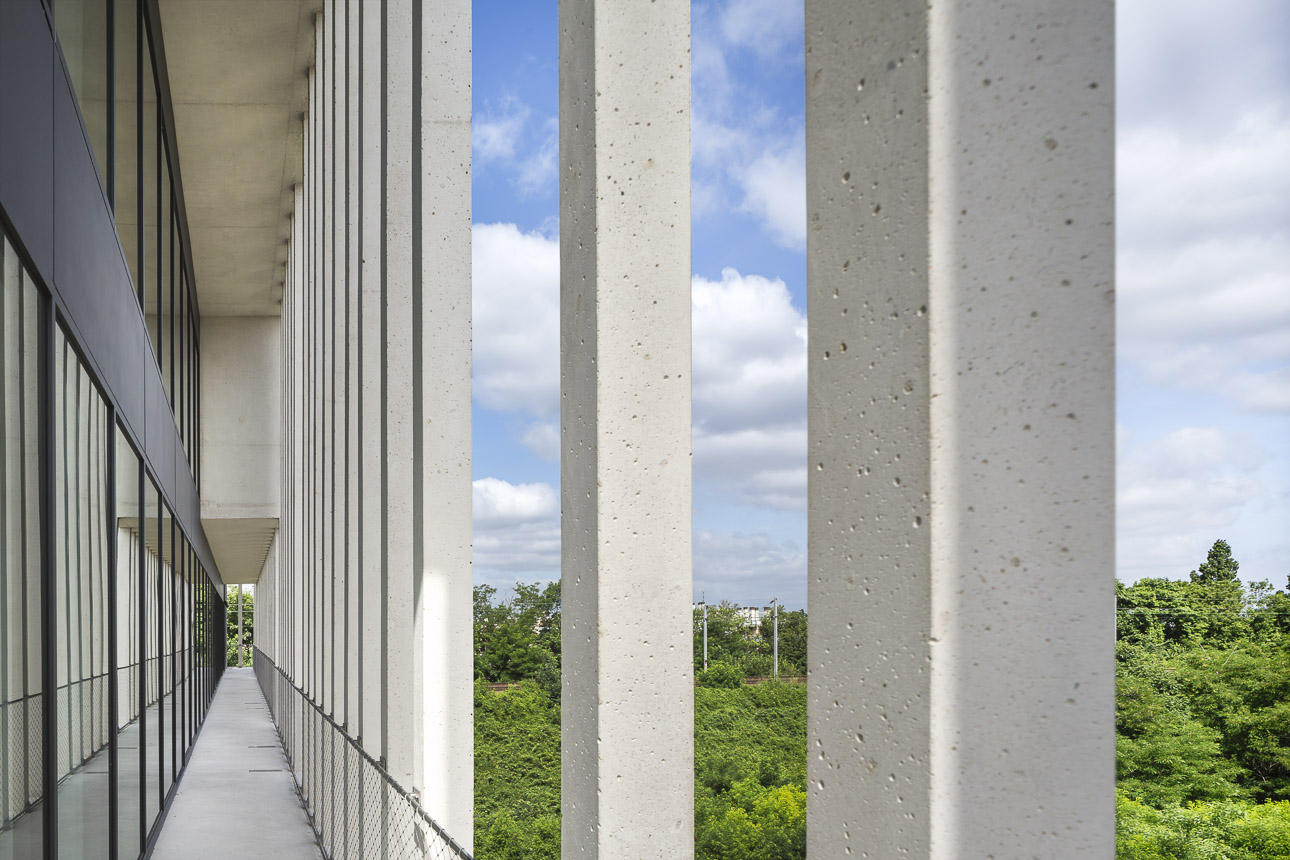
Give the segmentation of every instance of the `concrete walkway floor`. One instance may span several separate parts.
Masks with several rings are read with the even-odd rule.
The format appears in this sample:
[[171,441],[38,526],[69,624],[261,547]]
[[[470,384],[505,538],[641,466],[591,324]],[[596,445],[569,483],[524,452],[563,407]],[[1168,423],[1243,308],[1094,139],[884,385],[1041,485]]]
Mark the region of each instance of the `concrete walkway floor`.
[[154,860],[321,860],[321,852],[300,802],[270,715],[252,669],[227,668],[152,855]]

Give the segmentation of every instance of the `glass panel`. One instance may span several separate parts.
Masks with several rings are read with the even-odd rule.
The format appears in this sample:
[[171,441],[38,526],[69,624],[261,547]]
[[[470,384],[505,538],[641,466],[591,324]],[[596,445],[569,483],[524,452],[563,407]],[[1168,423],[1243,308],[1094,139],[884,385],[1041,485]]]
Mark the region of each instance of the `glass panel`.
[[38,297],[8,240],[0,232],[0,860],[19,860],[43,856],[43,836],[41,806],[42,716],[42,674],[39,537],[37,386]]
[[159,298],[162,292],[159,288],[160,246],[158,239],[158,222],[161,188],[160,184],[161,164],[158,154],[159,130],[156,92],[151,55],[146,45],[142,57],[143,81],[143,102],[141,106],[143,121],[142,171],[144,192],[143,199],[143,263],[141,267],[143,275],[143,308],[155,354],[160,357]]
[[118,710],[116,720],[118,735],[118,856],[123,860],[132,860],[138,856],[141,847],[140,776],[141,756],[139,739],[141,690],[140,638],[141,634],[140,610],[142,559],[145,549],[141,541],[141,525],[138,493],[141,461],[118,426],[116,434],[117,564],[116,596],[117,618],[117,668]]
[[173,230],[171,206],[171,188],[169,167],[165,152],[164,135],[159,122],[159,157],[160,161],[159,180],[157,245],[159,266],[158,297],[158,356],[165,390],[173,410],[173,331],[171,327],[174,294],[173,281]]
[[139,25],[137,0],[114,0],[115,82],[115,108],[114,112],[115,142],[114,201],[117,230],[136,290],[140,285],[137,263],[138,183],[138,168],[137,99],[138,75],[136,31]]
[[160,579],[158,492],[150,479],[145,481],[144,532],[146,551],[143,567],[143,640],[145,707],[143,719],[144,755],[144,812],[145,830],[150,831],[157,817],[160,806],[160,778],[158,769],[161,750],[158,707],[160,687],[158,646],[160,641],[158,594]]
[[55,5],[55,22],[58,38],[91,142],[93,153],[106,187],[107,123],[106,99],[107,95],[107,12],[108,0],[59,0]]
[[56,408],[55,583],[57,631],[58,848],[60,857],[73,858],[104,856],[108,853],[109,793],[106,645],[107,610],[106,460],[107,408],[60,328],[56,336],[55,404]]
[[161,503],[159,520],[161,542],[158,590],[159,621],[158,630],[159,635],[158,652],[161,657],[158,672],[160,686],[159,709],[159,767],[161,794],[164,798],[174,780],[174,770],[172,744],[174,720],[173,695],[173,611],[174,543],[175,527],[168,505]]

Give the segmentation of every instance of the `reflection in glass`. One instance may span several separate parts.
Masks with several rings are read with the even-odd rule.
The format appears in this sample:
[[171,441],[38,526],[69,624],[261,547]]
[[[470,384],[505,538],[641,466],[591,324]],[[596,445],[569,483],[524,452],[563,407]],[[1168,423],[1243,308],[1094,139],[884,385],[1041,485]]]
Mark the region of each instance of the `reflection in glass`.
[[173,782],[174,776],[172,743],[174,719],[173,708],[173,674],[172,669],[173,637],[174,524],[169,509],[163,501],[159,510],[159,532],[161,539],[158,591],[159,623],[157,631],[159,637],[158,652],[161,658],[158,665],[159,691],[158,710],[159,714],[158,733],[159,740],[158,761],[161,798],[165,796]]
[[107,615],[108,573],[106,516],[107,409],[96,388],[60,328],[55,339],[55,580],[58,773],[58,856],[75,859],[108,855],[109,770],[108,766]]
[[138,157],[138,55],[137,31],[140,26],[138,0],[114,0],[113,19],[115,76],[114,87],[114,126],[115,134],[114,207],[117,230],[133,282],[137,289],[141,287],[138,268]]
[[163,384],[173,408],[171,311],[173,304],[173,252],[174,242],[171,206],[171,189],[168,159],[165,152],[164,135],[159,113],[158,132],[158,209],[156,239],[158,266],[157,297],[156,311],[158,328],[157,345],[157,357],[162,374]]
[[0,860],[19,860],[42,856],[43,842],[41,799],[42,719],[43,714],[40,591],[38,461],[39,443],[37,384],[38,297],[11,244],[0,230],[0,757]]
[[105,186],[108,172],[107,155],[107,14],[108,0],[58,0],[54,7],[57,36],[92,146],[93,154]]
[[116,673],[118,709],[116,719],[118,754],[118,856],[124,860],[138,856],[141,846],[139,713],[141,697],[140,678],[140,641],[141,561],[146,549],[142,541],[139,499],[140,459],[118,426],[116,433],[117,574],[115,591],[117,618],[117,660]]
[[157,95],[150,50],[145,43],[142,53],[143,90],[142,113],[142,149],[143,215],[141,219],[143,234],[143,259],[140,269],[142,276],[142,305],[155,355],[160,356],[159,301],[160,266],[159,217],[161,188],[161,163],[159,156],[160,127],[158,122]]
[[146,549],[143,565],[143,679],[145,694],[144,711],[142,721],[144,760],[143,766],[145,831],[150,831],[157,817],[160,806],[160,779],[158,768],[160,757],[160,741],[158,708],[160,685],[159,673],[159,617],[158,594],[160,580],[159,559],[159,535],[158,492],[150,479],[144,481],[144,538]]

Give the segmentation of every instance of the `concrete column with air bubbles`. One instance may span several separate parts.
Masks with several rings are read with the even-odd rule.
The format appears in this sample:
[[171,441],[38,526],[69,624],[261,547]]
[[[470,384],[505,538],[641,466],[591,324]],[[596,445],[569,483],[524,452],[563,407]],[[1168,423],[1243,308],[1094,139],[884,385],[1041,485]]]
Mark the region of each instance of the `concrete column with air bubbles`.
[[807,0],[806,31],[809,360],[809,564],[808,851],[811,856],[1112,856],[1114,849],[1114,97],[1114,4],[960,0],[945,3]]
[[693,709],[691,541],[689,1],[679,0],[624,4],[607,0],[559,0],[560,80],[562,543],[563,658],[562,731],[562,855],[567,858],[684,858],[693,856]]

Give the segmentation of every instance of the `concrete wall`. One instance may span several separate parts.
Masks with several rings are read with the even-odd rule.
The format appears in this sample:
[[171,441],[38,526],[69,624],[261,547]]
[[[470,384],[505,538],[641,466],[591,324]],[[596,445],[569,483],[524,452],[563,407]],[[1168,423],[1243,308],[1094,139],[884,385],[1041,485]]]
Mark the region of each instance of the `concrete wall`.
[[203,466],[202,499],[203,518],[278,517],[279,469],[282,408],[280,385],[281,317],[218,317],[204,316],[200,327],[202,404],[201,453]]

